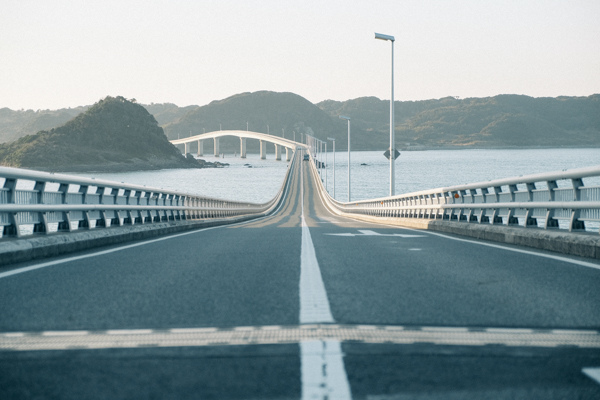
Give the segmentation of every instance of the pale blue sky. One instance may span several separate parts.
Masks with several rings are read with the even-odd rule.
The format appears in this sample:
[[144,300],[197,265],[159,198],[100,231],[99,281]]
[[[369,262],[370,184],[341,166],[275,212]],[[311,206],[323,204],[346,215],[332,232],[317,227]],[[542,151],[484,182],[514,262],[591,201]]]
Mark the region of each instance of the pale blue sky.
[[600,92],[600,0],[491,1],[287,1],[283,0],[245,1],[129,1],[3,0],[0,9],[0,108],[51,109],[91,104],[108,95],[120,95],[146,103],[203,104],[241,92],[264,90],[295,92],[313,102],[329,99],[342,100],[366,96],[390,99],[390,43],[374,40],[374,31],[395,36],[395,100],[421,100],[448,96],[483,97],[509,93],[535,96],[585,96]]

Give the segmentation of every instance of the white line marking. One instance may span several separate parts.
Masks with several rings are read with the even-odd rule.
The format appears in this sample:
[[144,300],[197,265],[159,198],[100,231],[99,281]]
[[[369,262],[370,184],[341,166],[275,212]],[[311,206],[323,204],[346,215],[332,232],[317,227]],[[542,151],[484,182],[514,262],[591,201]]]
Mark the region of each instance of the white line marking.
[[153,333],[153,329],[138,329],[136,330],[108,330],[107,329],[106,334],[111,335],[132,335],[145,334],[149,334]]
[[600,333],[600,332],[596,331],[586,330],[575,330],[557,329],[550,331],[555,334],[568,334],[566,335],[573,334],[591,334],[595,335]]
[[469,332],[468,328],[458,327],[422,327],[421,330],[425,332]]
[[259,221],[269,217],[278,212],[284,204],[288,194],[291,179],[288,179],[282,200],[276,210],[265,216],[237,223],[222,225],[199,229],[150,240],[106,250],[84,255],[71,257],[66,258],[49,262],[42,263],[26,267],[14,269],[6,272],[0,273],[0,279],[18,274],[43,268],[69,262],[107,254],[136,247],[154,243],[179,237],[198,233],[214,229],[230,227],[247,224]]
[[417,248],[413,248],[409,249],[409,251],[420,251],[423,249]]
[[336,234],[327,233],[324,235],[339,236],[370,236],[393,237],[412,238],[419,237],[426,237],[426,235],[401,234],[396,233],[390,234],[383,234],[370,230],[358,230],[359,234],[346,233]]
[[[350,387],[344,365],[340,342],[336,340],[323,340],[319,341],[300,342],[302,400],[351,399]],[[324,322],[329,323],[334,322],[311,236],[304,214],[304,185],[303,166],[301,166],[301,223],[302,229],[301,258],[300,291],[300,324]]]
[[170,329],[169,332],[178,334],[193,333],[199,333],[216,332],[218,329],[214,327],[209,327],[211,328],[180,328]]
[[582,372],[595,381],[600,384],[600,368],[584,368],[583,367]]
[[303,169],[301,166],[301,220],[302,232],[301,255],[300,294],[300,324],[313,323],[334,323],[326,292],[308,225],[306,223],[304,213]]
[[89,331],[46,331],[41,334],[44,336],[84,336],[89,334]]
[[302,387],[302,400],[325,399],[352,399],[351,392],[344,365],[340,342],[333,340],[329,341],[309,341],[300,343],[301,355]]
[[533,333],[533,330],[531,329],[508,328],[507,328],[489,328],[485,330],[490,333],[523,333],[528,334]]

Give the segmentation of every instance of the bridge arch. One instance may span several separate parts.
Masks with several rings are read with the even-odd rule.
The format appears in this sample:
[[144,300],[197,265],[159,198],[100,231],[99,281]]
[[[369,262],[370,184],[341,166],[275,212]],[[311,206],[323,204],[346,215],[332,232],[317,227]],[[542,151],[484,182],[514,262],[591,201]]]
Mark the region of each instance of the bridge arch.
[[257,132],[237,130],[224,130],[220,131],[215,131],[180,139],[169,141],[175,145],[184,144],[186,155],[188,152],[189,143],[198,142],[198,155],[203,156],[203,141],[213,139],[214,141],[214,153],[215,157],[219,157],[219,138],[227,136],[240,137],[240,154],[241,158],[246,158],[246,139],[254,139],[260,141],[260,153],[261,159],[266,159],[266,143],[271,143],[275,145],[276,160],[281,160],[281,148],[286,148],[286,161],[290,161],[293,153],[297,149],[307,149],[307,146],[295,141],[267,134]]

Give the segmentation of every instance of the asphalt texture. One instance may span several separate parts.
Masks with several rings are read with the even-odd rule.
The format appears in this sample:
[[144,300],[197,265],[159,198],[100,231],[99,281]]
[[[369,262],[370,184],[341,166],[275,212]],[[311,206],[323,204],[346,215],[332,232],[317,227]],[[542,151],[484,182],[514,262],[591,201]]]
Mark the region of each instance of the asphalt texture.
[[[600,329],[600,270],[570,263],[511,251],[510,247],[494,248],[456,239],[460,237],[372,224],[334,216],[321,202],[308,163],[298,158],[290,179],[287,195],[275,214],[259,220],[176,235],[133,248],[105,247],[115,251],[93,257],[97,250],[77,254],[91,257],[62,263],[0,279],[0,332],[138,329],[164,330],[181,328],[292,325],[299,324],[301,251],[301,192],[304,196],[304,212],[335,323],[481,328],[574,329]],[[197,347],[0,352],[0,399],[148,399],[191,398],[214,399],[297,399],[303,395],[299,345],[248,345]],[[600,384],[582,374],[582,367],[600,367],[600,351],[575,348],[530,348],[498,346],[443,346],[431,344],[406,345],[342,343],[344,364],[354,399],[456,399],[481,398],[600,399]],[[1,268],[0,273],[40,263],[32,262]]]

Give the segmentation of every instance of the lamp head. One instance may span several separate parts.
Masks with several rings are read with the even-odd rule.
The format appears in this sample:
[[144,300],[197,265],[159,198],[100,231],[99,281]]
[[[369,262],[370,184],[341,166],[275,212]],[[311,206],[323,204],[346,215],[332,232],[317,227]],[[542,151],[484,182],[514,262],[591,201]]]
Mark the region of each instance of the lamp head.
[[335,141],[335,138],[329,138],[329,137],[326,139],[333,141]]
[[350,120],[350,117],[340,115],[339,118],[342,119]]
[[387,40],[394,42],[392,41],[396,41],[395,40],[394,36],[386,35],[378,33],[375,33],[375,39],[383,40],[385,41],[389,41]]

